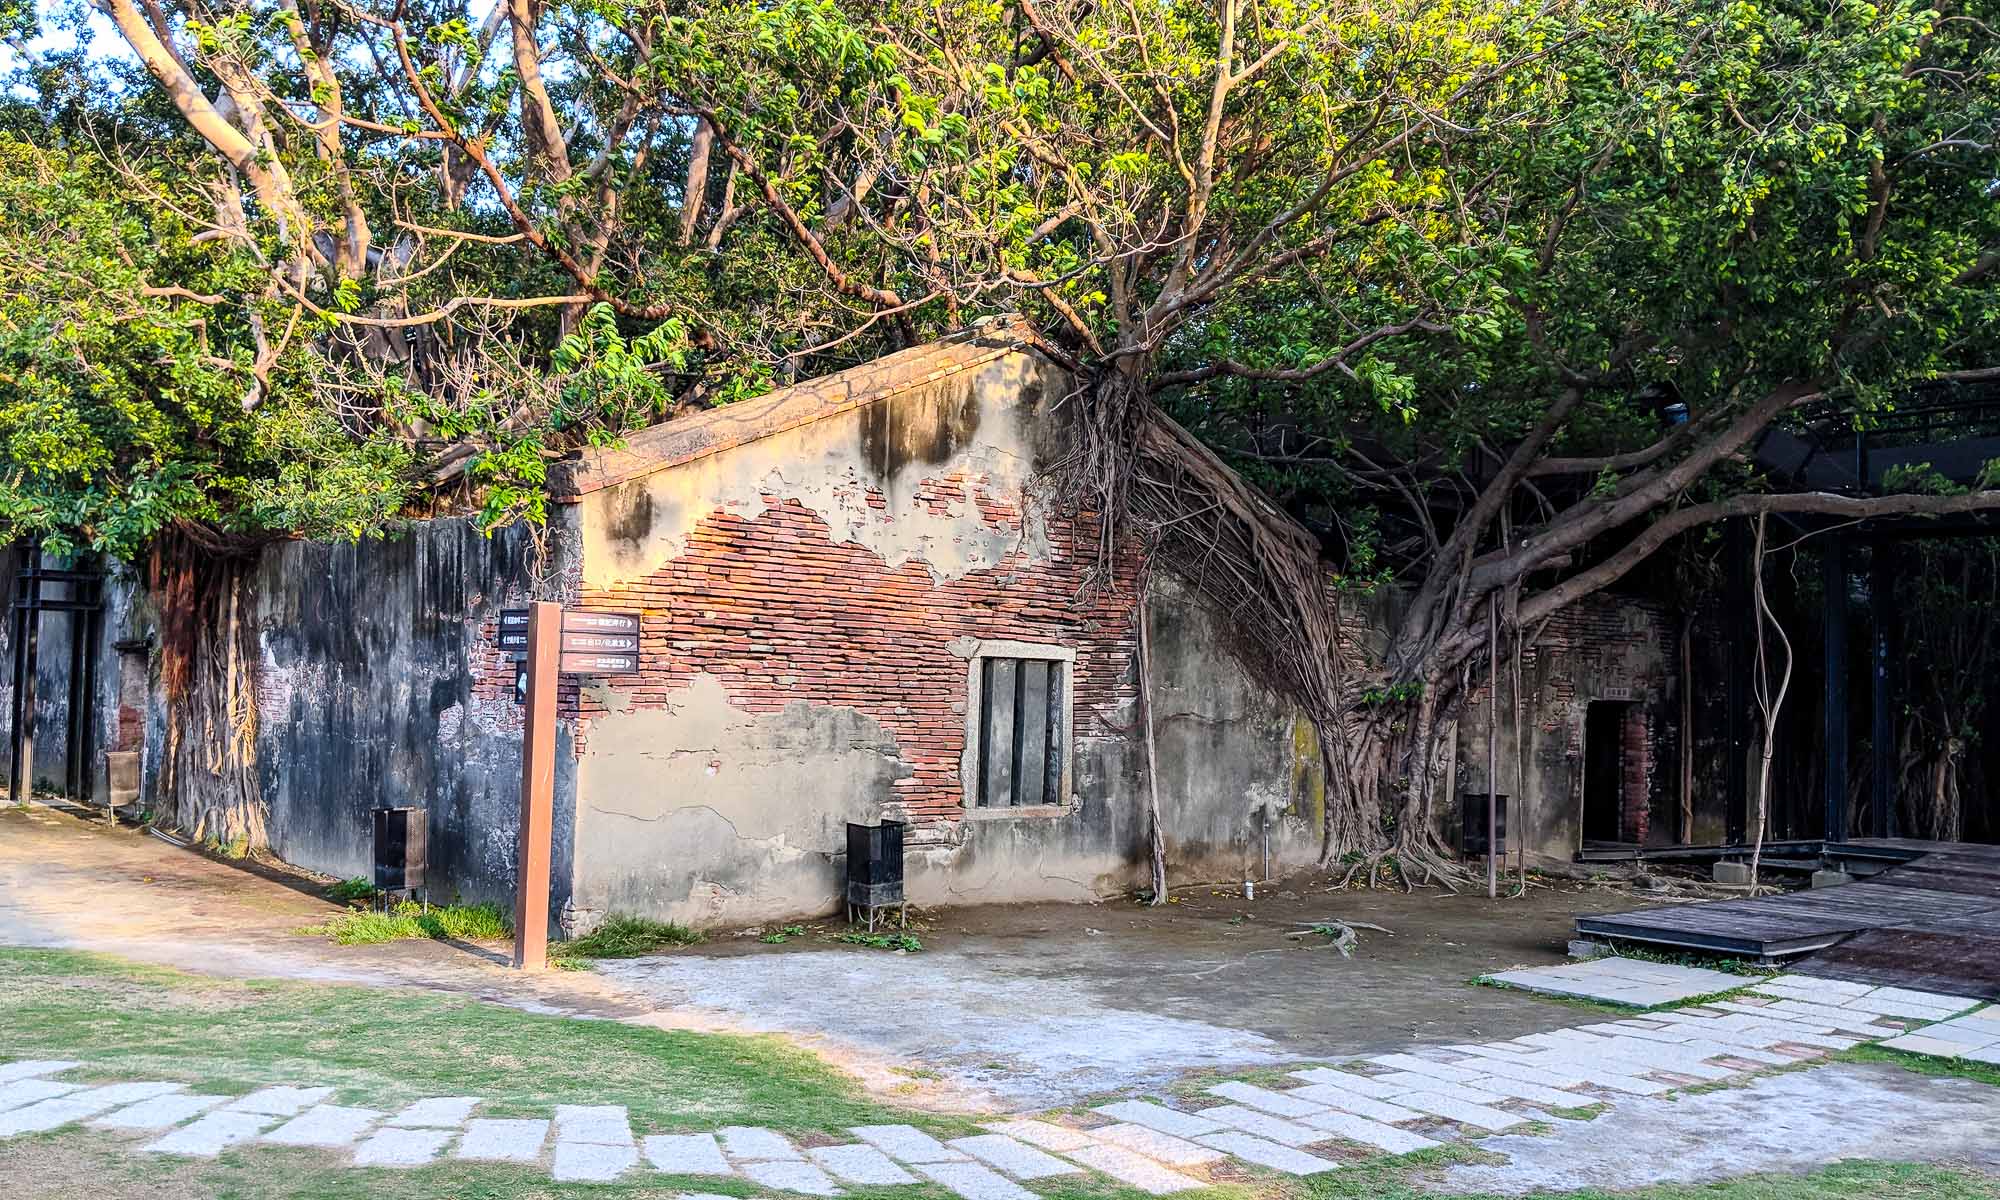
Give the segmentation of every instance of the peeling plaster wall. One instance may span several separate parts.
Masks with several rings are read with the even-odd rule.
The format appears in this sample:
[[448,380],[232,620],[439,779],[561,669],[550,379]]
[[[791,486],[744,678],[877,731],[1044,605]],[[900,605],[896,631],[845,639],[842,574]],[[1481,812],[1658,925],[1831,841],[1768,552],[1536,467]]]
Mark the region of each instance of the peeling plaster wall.
[[[1069,380],[1038,356],[1018,352],[860,408],[585,495],[577,507],[584,603],[642,612],[643,673],[581,692],[574,902],[585,919],[617,911],[710,925],[827,913],[840,904],[847,821],[907,820],[908,895],[921,904],[1093,899],[1143,881],[1147,854],[1144,748],[1135,731],[1134,549],[1121,554],[1110,585],[1077,604],[1096,538],[1039,508],[1032,485],[1062,433],[1050,410]],[[1170,592],[1154,598],[1162,695],[1161,770],[1177,879],[1235,877],[1261,860],[1263,811],[1273,811],[1273,855],[1296,855],[1299,829],[1322,800],[1316,773],[1296,769],[1317,747],[1298,739],[1295,719],[1222,651],[1214,618]],[[1019,641],[1074,650],[1073,804],[1027,812],[966,810],[960,768],[968,721],[967,655],[977,641]]]
[[1318,860],[1325,805],[1325,778],[1315,727],[1294,704],[1262,684],[1234,655],[1227,622],[1182,583],[1156,575],[1148,611],[1154,656],[1152,691],[1163,822],[1175,834],[1169,844],[1169,869],[1180,878],[1224,881],[1259,879],[1312,865]]
[[[1509,797],[1507,849],[1568,862],[1582,844],[1585,721],[1590,701],[1631,703],[1635,759],[1625,763],[1629,789],[1643,811],[1633,823],[1651,844],[1674,841],[1678,833],[1678,673],[1675,624],[1661,604],[1600,592],[1557,614],[1520,656],[1527,742],[1516,727],[1509,645],[1501,643],[1498,790]],[[1460,844],[1460,797],[1487,791],[1487,692],[1478,687],[1460,720],[1454,794],[1445,812],[1447,842]]]
[[[526,602],[530,577],[530,538],[518,528],[483,536],[468,519],[423,522],[394,537],[351,544],[284,542],[265,549],[252,577],[260,648],[258,759],[272,849],[287,861],[342,877],[371,874],[372,808],[413,805],[428,808],[431,894],[511,904],[519,798],[520,713],[511,698],[512,667],[493,645],[499,608]],[[575,789],[570,723],[559,729],[553,878],[559,907],[569,879],[567,835]],[[559,562],[565,540],[558,529],[550,538]]]

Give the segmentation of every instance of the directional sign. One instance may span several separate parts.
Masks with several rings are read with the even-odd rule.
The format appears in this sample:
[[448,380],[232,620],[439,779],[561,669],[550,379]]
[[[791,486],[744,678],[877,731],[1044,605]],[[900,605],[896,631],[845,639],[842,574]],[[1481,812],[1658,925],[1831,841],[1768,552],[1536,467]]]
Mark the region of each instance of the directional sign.
[[565,631],[562,636],[561,649],[566,652],[575,651],[595,653],[636,654],[640,648],[640,641],[637,635],[624,634],[577,633]]
[[634,653],[624,654],[610,654],[566,650],[561,654],[558,670],[563,674],[599,675],[628,674],[636,673],[639,669],[638,655]]
[[564,634],[582,633],[638,635],[641,627],[640,614],[635,611],[578,610],[564,610],[562,626]]
[[503,609],[500,616],[498,643],[500,650],[524,655],[528,648],[527,632],[529,617],[529,609]]

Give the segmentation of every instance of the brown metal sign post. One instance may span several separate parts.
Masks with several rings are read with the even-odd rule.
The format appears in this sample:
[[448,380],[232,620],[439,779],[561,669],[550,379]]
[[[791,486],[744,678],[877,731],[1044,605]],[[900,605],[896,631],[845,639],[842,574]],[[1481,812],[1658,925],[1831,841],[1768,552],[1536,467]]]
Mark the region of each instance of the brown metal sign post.
[[549,916],[552,807],[555,774],[557,685],[563,615],[560,604],[536,601],[529,609],[526,644],[526,695],[522,765],[521,814],[519,830],[515,952],[513,966],[524,971],[544,970]]

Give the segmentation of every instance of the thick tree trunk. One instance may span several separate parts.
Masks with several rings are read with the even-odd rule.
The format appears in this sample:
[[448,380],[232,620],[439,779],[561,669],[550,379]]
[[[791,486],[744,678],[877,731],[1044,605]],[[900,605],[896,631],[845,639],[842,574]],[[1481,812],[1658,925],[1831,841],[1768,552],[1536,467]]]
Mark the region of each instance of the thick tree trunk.
[[151,584],[161,612],[161,673],[166,696],[166,745],[160,778],[161,822],[198,841],[238,854],[267,844],[266,813],[256,769],[256,670],[258,646],[253,625],[248,556],[212,553],[184,537],[168,534],[155,545]]

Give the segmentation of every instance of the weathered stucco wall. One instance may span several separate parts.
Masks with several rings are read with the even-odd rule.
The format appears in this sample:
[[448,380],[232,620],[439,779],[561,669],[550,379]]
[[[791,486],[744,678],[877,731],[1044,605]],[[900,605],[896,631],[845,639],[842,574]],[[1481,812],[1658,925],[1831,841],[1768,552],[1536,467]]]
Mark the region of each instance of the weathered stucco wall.
[[1171,833],[1168,848],[1170,878],[1218,881],[1259,879],[1312,865],[1319,855],[1325,803],[1325,777],[1315,727],[1295,705],[1266,686],[1237,657],[1227,621],[1185,586],[1163,575],[1154,577],[1148,607],[1150,644],[1153,650],[1151,689],[1163,824]]
[[[1567,862],[1580,847],[1584,833],[1586,723],[1589,703],[1602,700],[1628,705],[1629,752],[1621,763],[1625,830],[1634,840],[1657,844],[1678,837],[1678,683],[1676,626],[1668,613],[1655,602],[1599,593],[1554,616],[1520,655],[1525,731],[1517,728],[1510,648],[1503,640],[1499,705],[1498,791],[1509,796],[1507,848]],[[1460,720],[1453,803],[1446,812],[1448,841],[1457,846],[1461,824],[1456,802],[1466,793],[1487,792],[1487,693],[1480,687]]]
[[[1033,490],[1060,423],[1050,413],[1069,381],[1038,355],[1016,351],[938,381],[583,496],[576,509],[583,550],[583,603],[642,612],[644,674],[584,688],[580,705],[575,901],[584,916],[626,911],[709,925],[826,912],[839,904],[847,821],[908,820],[909,895],[918,904],[1093,898],[1140,881],[1147,851],[1142,744],[1135,731],[1134,552],[1122,553],[1108,585],[1083,595],[1096,535],[1049,516]],[[1219,655],[1208,616],[1167,599],[1159,602],[1162,791],[1178,877],[1235,877],[1261,860],[1263,812],[1272,811],[1274,853],[1296,844],[1290,811],[1313,802],[1313,781],[1294,777],[1292,717]],[[1073,804],[1025,811],[966,810],[960,772],[967,737],[968,659],[977,643],[1001,639],[1074,651]]]
[[[500,607],[525,603],[532,574],[530,538],[518,528],[483,536],[468,519],[425,522],[389,538],[352,544],[284,542],[266,548],[252,576],[260,647],[258,759],[272,849],[290,862],[339,876],[368,875],[372,866],[370,809],[414,804],[428,808],[432,894],[510,903],[519,805],[520,713],[511,698],[512,669],[493,644]],[[566,726],[556,782],[557,841],[552,872],[559,895],[568,879],[568,810],[575,793]]]

